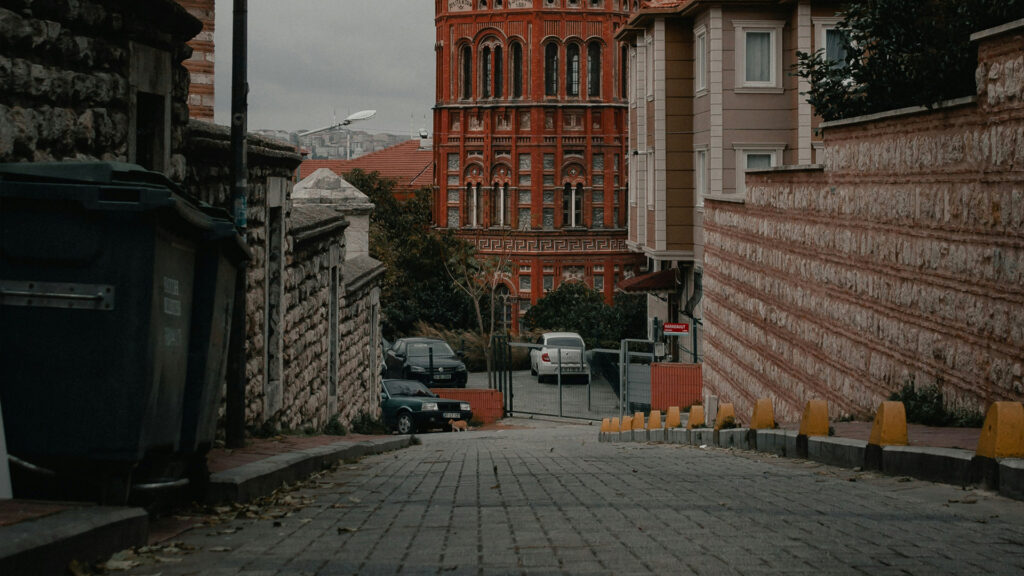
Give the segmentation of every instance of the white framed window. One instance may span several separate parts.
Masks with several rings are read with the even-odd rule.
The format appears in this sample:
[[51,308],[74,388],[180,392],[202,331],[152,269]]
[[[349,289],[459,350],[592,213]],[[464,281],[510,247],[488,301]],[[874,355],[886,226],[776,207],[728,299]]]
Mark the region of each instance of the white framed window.
[[735,89],[739,91],[782,91],[782,33],[785,21],[745,21],[737,20],[733,22],[735,33],[735,52],[736,70]]
[[694,54],[695,93],[700,94],[707,91],[707,32],[705,26],[699,26],[695,31]]
[[824,50],[824,55],[826,59],[836,62],[845,63],[846,53],[843,33],[837,28],[838,24],[842,19],[838,17],[830,18],[814,18],[813,21],[815,32],[815,51]]
[[735,187],[738,195],[745,195],[745,175],[747,171],[764,169],[779,166],[782,160],[785,144],[758,144],[742,145],[734,145],[736,152],[736,180]]
[[699,149],[695,151],[694,170],[694,199],[696,207],[704,207],[704,199],[707,195],[707,149]]

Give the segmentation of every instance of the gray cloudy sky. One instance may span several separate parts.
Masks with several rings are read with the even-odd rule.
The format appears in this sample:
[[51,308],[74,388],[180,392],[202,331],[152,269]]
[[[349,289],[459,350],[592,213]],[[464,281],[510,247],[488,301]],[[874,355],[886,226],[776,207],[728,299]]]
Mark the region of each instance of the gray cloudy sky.
[[[409,133],[411,118],[416,131],[422,127],[432,130],[431,109],[435,99],[434,28],[434,2],[430,0],[248,0],[248,80],[250,85],[248,126],[250,130],[267,129],[301,130],[330,126],[335,110],[339,121],[351,113],[366,109],[377,109],[377,115],[352,127],[371,132]],[[230,124],[232,0],[216,0],[216,94],[215,121],[219,124]]]

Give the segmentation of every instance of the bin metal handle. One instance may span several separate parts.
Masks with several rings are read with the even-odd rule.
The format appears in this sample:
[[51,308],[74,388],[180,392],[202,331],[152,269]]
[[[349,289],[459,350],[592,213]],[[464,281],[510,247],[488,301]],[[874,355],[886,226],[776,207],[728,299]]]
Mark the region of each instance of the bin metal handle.
[[109,311],[114,309],[115,299],[114,285],[95,284],[0,280],[0,305],[13,306],[44,307],[68,309],[102,310]]

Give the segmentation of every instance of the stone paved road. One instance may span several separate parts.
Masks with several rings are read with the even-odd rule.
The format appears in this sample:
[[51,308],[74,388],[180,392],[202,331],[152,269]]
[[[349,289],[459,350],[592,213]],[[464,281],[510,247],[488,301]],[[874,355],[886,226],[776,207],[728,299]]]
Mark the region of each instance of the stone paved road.
[[346,465],[289,495],[293,504],[306,503],[281,519],[240,519],[216,526],[193,529],[179,539],[195,549],[183,555],[149,554],[130,574],[284,575],[407,574],[1012,574],[1024,574],[1024,503],[948,486],[878,476],[754,454],[664,445],[599,444],[596,427],[524,421],[529,429],[424,435],[420,445]]

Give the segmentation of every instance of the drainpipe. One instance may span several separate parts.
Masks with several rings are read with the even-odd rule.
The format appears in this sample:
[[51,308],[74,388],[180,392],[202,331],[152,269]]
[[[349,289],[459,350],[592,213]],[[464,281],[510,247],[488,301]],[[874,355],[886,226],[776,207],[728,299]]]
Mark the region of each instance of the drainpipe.
[[[232,160],[231,175],[233,186],[233,202],[235,225],[244,239],[247,224],[246,209],[248,190],[247,145],[246,135],[247,127],[247,0],[234,0],[233,11],[232,46],[231,137]],[[240,448],[245,444],[246,325],[247,263],[243,263],[239,268],[236,280],[229,353],[229,362],[227,379],[225,428],[227,448]]]

